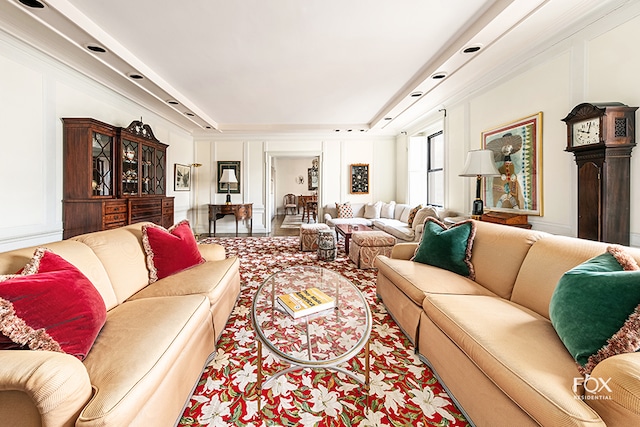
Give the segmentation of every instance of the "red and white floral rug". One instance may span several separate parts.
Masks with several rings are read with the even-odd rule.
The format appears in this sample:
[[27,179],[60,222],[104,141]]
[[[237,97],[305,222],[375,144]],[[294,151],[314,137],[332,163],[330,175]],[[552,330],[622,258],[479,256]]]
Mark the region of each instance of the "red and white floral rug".
[[[203,242],[223,244],[228,255],[239,255],[242,287],[239,300],[218,343],[216,356],[206,368],[181,418],[179,426],[358,426],[362,427],[387,426],[464,426],[468,424],[430,370],[414,353],[414,348],[387,313],[383,304],[377,300],[375,292],[376,270],[358,270],[340,248],[336,261],[318,261],[315,252],[299,252],[299,237],[266,237],[261,238],[208,238]],[[252,297],[261,283],[273,273],[294,265],[317,265],[339,272],[358,286],[369,302],[373,318],[373,327],[370,340],[371,368],[369,400],[362,386],[344,374],[325,370],[300,370],[280,377],[261,391],[262,410],[258,412],[257,367],[257,345],[250,318]],[[263,371],[268,377],[288,366],[263,349]],[[343,367],[364,378],[364,350]]]

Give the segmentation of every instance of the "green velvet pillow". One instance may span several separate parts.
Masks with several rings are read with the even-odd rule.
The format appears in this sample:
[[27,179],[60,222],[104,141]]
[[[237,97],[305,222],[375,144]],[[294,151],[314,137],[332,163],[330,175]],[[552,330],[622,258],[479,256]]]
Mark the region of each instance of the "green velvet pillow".
[[578,364],[579,371],[583,374],[589,374],[600,361],[617,354],[637,351],[640,347],[640,271],[635,261],[618,246],[610,246],[606,252],[589,260],[565,273],[560,279],[551,299],[549,309],[550,319],[560,338]]
[[412,259],[417,262],[434,266],[448,270],[469,278],[473,280],[475,276],[474,268],[471,262],[471,251],[475,234],[475,223],[470,220],[460,222],[448,228],[442,223],[434,218],[430,217],[425,220],[422,239]]

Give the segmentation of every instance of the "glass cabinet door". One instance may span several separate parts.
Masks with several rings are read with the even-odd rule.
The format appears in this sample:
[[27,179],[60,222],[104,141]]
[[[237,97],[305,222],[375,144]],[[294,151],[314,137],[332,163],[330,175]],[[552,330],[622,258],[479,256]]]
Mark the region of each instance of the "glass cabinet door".
[[113,154],[113,137],[93,131],[92,135],[92,176],[91,187],[93,196],[113,196],[113,175],[112,166]]
[[141,172],[141,193],[147,195],[151,194],[155,194],[155,190],[154,181],[155,183],[154,175],[155,169],[154,165],[155,155],[155,150],[153,147],[142,144],[142,149]]
[[155,168],[155,180],[154,185],[156,194],[165,194],[166,171],[165,169],[166,167],[165,152],[160,150],[156,150],[155,153],[156,157]]
[[138,143],[124,139],[122,141],[122,151],[123,149],[122,158],[122,196],[132,196],[138,194]]

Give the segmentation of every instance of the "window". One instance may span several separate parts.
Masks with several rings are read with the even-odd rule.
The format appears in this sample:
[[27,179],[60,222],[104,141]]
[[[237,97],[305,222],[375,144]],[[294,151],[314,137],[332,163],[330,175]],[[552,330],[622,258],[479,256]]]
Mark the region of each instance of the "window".
[[444,137],[442,129],[431,133],[425,132],[418,133],[410,138],[408,154],[409,156],[409,203],[413,205],[424,204],[439,206],[444,206]]

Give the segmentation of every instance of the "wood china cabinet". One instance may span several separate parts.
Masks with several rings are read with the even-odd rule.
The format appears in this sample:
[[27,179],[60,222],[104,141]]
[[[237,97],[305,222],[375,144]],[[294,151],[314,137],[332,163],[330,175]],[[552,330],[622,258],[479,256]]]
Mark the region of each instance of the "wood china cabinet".
[[64,118],[64,163],[63,204],[64,226],[63,239],[80,234],[114,228],[141,221],[150,221],[166,227],[173,225],[173,197],[166,197],[166,154],[167,146],[156,139],[150,127],[137,120],[125,128],[117,127],[89,118]]

